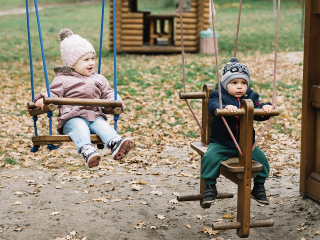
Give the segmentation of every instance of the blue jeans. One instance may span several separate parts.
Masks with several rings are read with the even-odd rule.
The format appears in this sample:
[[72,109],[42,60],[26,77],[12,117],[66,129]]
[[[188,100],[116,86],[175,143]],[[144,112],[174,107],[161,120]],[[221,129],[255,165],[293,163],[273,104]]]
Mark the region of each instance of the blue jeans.
[[75,117],[66,121],[63,127],[63,134],[69,135],[75,144],[79,153],[83,146],[88,144],[93,146],[91,142],[90,134],[97,134],[106,145],[109,149],[108,143],[114,138],[118,136],[117,132],[112,128],[108,122],[106,122],[104,118],[100,117],[96,118],[95,121],[87,121],[86,119],[79,117]]

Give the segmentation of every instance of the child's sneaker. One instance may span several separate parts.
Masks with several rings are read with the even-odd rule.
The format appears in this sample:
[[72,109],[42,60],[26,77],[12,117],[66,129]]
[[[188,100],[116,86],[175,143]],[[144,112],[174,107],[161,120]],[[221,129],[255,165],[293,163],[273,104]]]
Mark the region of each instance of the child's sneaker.
[[269,205],[269,200],[267,199],[264,185],[260,185],[258,186],[254,186],[251,192],[251,198],[262,204]]
[[86,165],[87,164],[89,168],[95,167],[95,166],[99,165],[99,162],[101,158],[99,153],[97,152],[93,146],[89,145],[84,145],[81,149],[81,153],[86,161]]
[[123,159],[126,155],[133,147],[133,140],[130,138],[126,138],[116,137],[110,141],[109,146],[111,149],[112,155],[114,160],[119,160]]
[[214,203],[218,193],[217,192],[216,185],[214,184],[206,184],[206,188],[205,188],[203,200],[202,204],[209,204]]

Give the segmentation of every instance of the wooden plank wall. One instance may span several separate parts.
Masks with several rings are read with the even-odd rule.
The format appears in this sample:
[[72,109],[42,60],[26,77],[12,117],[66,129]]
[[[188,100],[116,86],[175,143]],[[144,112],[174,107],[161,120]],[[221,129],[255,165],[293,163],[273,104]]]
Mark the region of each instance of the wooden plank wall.
[[[205,30],[209,27],[209,0],[205,1],[201,0],[192,0],[191,5],[191,12],[182,12],[183,28],[183,36],[184,48],[186,52],[199,52],[199,37],[200,31]],[[176,17],[176,37],[175,46],[181,47],[181,29],[180,16],[180,12],[177,12]]]
[[300,191],[302,195],[307,196],[319,202],[320,204],[320,123],[320,109],[318,108],[320,88],[320,70],[319,66],[320,58],[320,5],[319,0],[305,0],[305,21],[304,44],[303,82],[302,117],[301,144],[300,177]]
[[[122,10],[121,6],[122,0],[117,0],[115,1],[116,5],[116,45],[117,51],[121,51],[121,38],[120,40],[121,32],[121,16]],[[113,51],[113,1],[110,1],[110,26],[109,43],[109,47],[110,51]]]
[[[143,44],[143,13],[133,12],[130,11],[131,7],[130,5],[131,1],[127,0],[117,0],[117,3],[119,3],[119,11],[117,6],[116,16],[117,46],[117,51],[121,52],[123,48],[127,49],[131,47],[142,46]],[[112,38],[113,32],[112,25],[113,21],[112,16],[112,9],[111,8],[110,17],[110,49],[113,49],[113,36]],[[111,4],[112,7],[112,1]]]

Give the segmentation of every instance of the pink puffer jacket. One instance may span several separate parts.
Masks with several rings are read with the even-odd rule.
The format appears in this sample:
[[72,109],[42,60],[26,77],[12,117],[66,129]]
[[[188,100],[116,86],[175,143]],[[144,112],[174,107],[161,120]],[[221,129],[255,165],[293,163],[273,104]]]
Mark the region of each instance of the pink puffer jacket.
[[[89,76],[84,76],[74,71],[73,69],[66,66],[59,67],[54,68],[56,76],[50,85],[50,93],[51,97],[85,98],[90,99],[107,99],[114,100],[114,90],[110,86],[106,78],[99,74],[93,73]],[[69,119],[75,117],[80,117],[84,118],[89,121],[93,121],[100,116],[107,119],[104,113],[103,114],[100,107],[88,106],[79,106],[61,105],[63,106],[58,106],[59,110],[57,131],[62,135],[62,128],[65,122]],[[36,96],[34,102],[43,97],[47,97],[47,93],[41,93]],[[122,100],[118,94],[117,96],[117,100]]]

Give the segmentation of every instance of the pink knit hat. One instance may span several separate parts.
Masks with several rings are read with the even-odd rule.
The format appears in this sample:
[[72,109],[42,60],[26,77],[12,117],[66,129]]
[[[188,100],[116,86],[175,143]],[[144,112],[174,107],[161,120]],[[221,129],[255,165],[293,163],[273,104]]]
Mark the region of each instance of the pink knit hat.
[[59,31],[58,38],[61,42],[60,48],[61,54],[61,58],[65,65],[69,67],[73,67],[76,62],[84,55],[89,52],[95,53],[95,51],[91,43],[78,35],[73,34],[73,32],[68,28],[64,28]]

